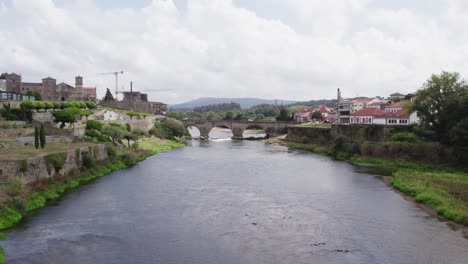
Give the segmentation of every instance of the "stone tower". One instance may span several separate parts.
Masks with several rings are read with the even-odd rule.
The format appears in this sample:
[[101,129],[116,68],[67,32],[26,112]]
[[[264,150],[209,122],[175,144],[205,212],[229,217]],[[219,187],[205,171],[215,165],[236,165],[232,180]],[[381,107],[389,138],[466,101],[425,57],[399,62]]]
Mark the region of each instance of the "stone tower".
[[83,77],[79,76],[76,76],[75,79],[75,92],[74,96],[73,96],[75,100],[83,100]]
[[83,86],[83,77],[79,76],[76,76],[75,79],[75,88],[82,88]]
[[52,77],[49,77],[42,79],[42,96],[43,100],[51,101],[55,101],[60,99],[55,97],[57,93],[56,90],[57,88],[56,79],[50,78]]
[[11,73],[6,75],[6,91],[8,92],[21,93],[21,85],[22,79],[21,75],[19,75],[15,73]]

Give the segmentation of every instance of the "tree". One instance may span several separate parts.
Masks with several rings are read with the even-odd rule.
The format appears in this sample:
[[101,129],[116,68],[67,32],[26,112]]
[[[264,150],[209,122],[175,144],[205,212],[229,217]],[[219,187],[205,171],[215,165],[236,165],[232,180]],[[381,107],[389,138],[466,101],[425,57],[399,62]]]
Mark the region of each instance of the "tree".
[[38,111],[42,109],[45,109],[45,103],[41,101],[36,101],[35,104],[36,110],[38,110]]
[[44,126],[41,124],[39,137],[40,141],[40,145],[42,149],[45,147],[46,143],[46,139]]
[[79,110],[79,112],[80,118],[81,116],[85,116],[87,120],[88,116],[89,116],[93,114],[93,112],[91,110],[87,109],[83,109]]
[[291,118],[287,109],[286,108],[282,108],[281,107],[280,112],[276,119],[278,120],[276,121],[290,121],[291,119]]
[[216,114],[216,113],[209,111],[211,112],[206,113],[205,118],[206,120],[211,121],[215,121],[220,119],[219,115]]
[[125,114],[128,115],[132,120],[133,118],[134,117],[140,117],[140,113],[139,113],[135,111],[129,111]]
[[115,101],[114,100],[112,93],[111,93],[109,88],[107,88],[106,93],[103,99],[102,100],[102,101],[107,102]]
[[184,137],[187,133],[187,131],[182,122],[179,121],[175,119],[169,118],[167,118],[162,120],[155,123],[154,127],[150,130],[150,134],[160,138],[173,140],[174,139]]
[[468,93],[468,86],[458,73],[443,72],[439,75],[432,75],[418,92],[412,107],[417,113],[421,121],[421,126],[427,131],[432,131],[431,138],[445,144],[450,144],[450,130],[456,126],[467,114],[463,112],[468,110],[462,109],[464,99]]
[[321,112],[319,111],[315,111],[315,112],[311,114],[311,118],[317,120],[322,120],[323,118],[323,116]]
[[126,126],[125,124],[127,132],[131,132],[132,129],[131,128],[130,124],[127,123]]
[[51,102],[45,101],[44,103],[45,109],[46,111],[50,109],[54,108],[54,104]]
[[1,73],[0,75],[0,79],[6,79],[6,77],[8,73],[4,72],[6,73]]
[[52,114],[54,118],[54,122],[59,123],[61,123],[60,128],[62,129],[64,128],[66,123],[68,123],[73,124],[76,120],[76,115],[71,111],[67,110],[58,111],[52,112]]
[[139,139],[139,135],[136,134],[131,132],[128,132],[124,134],[123,138],[127,140],[128,148],[132,147],[130,145],[130,141],[135,141]]
[[34,140],[35,138],[34,144],[35,142],[35,148],[38,149],[39,147],[39,131],[37,127],[35,127]]
[[20,108],[24,110],[31,110],[36,108],[35,102],[30,100],[25,100],[20,103]]
[[102,127],[102,123],[101,123],[98,121],[93,120],[90,120],[86,121],[86,130],[92,130],[101,131]]
[[92,109],[98,108],[97,107],[96,103],[92,102],[88,102],[90,101],[86,102],[85,101],[87,108]]
[[126,133],[126,132],[123,128],[118,126],[107,125],[103,127],[101,131],[102,133],[103,134],[109,137],[112,141],[115,146],[116,144],[116,142],[120,141]]
[[42,96],[41,92],[40,92],[36,90],[29,90],[31,91],[27,91],[26,94],[26,95],[30,96],[34,96],[37,102],[38,101],[42,101]]
[[234,113],[230,111],[226,112],[225,115],[224,120],[232,120],[234,117]]

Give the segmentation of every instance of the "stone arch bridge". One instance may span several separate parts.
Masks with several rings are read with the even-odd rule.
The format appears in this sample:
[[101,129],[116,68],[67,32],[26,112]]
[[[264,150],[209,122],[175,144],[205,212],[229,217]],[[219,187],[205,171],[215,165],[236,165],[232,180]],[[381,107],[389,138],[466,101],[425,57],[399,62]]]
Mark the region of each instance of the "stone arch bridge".
[[215,121],[197,120],[184,120],[183,123],[186,128],[191,127],[196,127],[200,132],[200,137],[204,138],[208,138],[211,130],[216,127],[221,128],[227,128],[231,130],[234,137],[242,137],[245,130],[254,129],[259,129],[263,130],[268,134],[274,134],[278,128],[299,124],[294,121],[287,121],[265,122],[248,121],[226,120]]

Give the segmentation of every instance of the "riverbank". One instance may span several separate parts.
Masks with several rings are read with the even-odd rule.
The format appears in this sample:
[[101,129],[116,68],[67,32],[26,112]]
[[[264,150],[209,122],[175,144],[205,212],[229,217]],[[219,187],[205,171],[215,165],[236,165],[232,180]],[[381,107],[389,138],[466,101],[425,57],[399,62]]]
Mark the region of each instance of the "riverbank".
[[[111,147],[108,149],[109,159],[99,164],[90,162],[85,170],[77,171],[70,173],[63,177],[51,178],[46,181],[38,182],[24,186],[20,181],[15,181],[3,186],[1,190],[7,198],[3,199],[0,203],[0,230],[4,230],[12,227],[21,221],[22,218],[34,211],[47,206],[48,202],[57,199],[65,194],[66,192],[106,175],[112,172],[130,167],[141,161],[162,151],[185,146],[184,144],[177,142],[152,138],[140,141],[138,150],[134,151],[123,150]],[[0,264],[4,262],[3,254],[0,254]]]
[[468,234],[468,174],[462,171],[445,166],[426,163],[395,159],[388,159],[378,158],[356,155],[351,155],[341,152],[337,153],[331,145],[320,144],[301,143],[293,142],[282,139],[273,139],[269,142],[284,145],[293,149],[299,149],[309,151],[317,154],[331,156],[337,159],[345,161],[357,166],[362,166],[375,168],[386,171],[390,176],[386,181],[389,185],[405,195],[412,198],[416,202],[425,205],[424,209],[433,211],[430,212],[452,222],[447,224],[462,228],[466,238]]

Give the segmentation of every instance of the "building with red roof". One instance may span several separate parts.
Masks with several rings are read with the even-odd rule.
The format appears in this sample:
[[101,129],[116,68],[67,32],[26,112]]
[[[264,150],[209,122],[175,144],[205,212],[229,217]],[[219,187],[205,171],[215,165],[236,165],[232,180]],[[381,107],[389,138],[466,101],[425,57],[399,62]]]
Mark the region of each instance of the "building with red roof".
[[397,102],[390,104],[385,107],[385,112],[399,112],[397,111],[403,110],[403,103],[404,102],[401,101]]
[[408,125],[419,122],[419,118],[417,117],[416,112],[410,113],[406,110],[402,109],[397,111],[385,111],[378,108],[366,108],[352,114],[350,121],[351,124],[366,124],[389,125]]
[[312,113],[314,113],[317,109],[314,107],[306,107],[299,109],[295,114],[295,120],[298,122],[303,123],[307,123],[312,121]]

